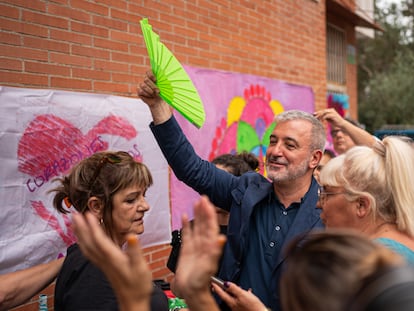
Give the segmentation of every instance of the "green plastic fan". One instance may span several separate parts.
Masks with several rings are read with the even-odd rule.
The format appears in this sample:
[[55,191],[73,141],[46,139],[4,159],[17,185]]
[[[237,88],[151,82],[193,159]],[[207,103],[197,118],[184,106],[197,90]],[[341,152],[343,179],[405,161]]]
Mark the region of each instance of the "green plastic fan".
[[205,113],[203,105],[197,90],[191,80],[187,73],[180,63],[168,48],[161,42],[159,36],[152,30],[152,26],[148,22],[147,18],[143,18],[140,22],[142,31],[150,60],[152,70],[156,78],[156,83],[160,91],[160,95],[164,100],[198,128],[202,126],[205,120]]

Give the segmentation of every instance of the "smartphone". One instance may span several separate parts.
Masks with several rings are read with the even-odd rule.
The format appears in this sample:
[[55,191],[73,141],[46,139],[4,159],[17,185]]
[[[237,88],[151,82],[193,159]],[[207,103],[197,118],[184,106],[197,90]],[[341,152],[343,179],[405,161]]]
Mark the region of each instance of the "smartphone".
[[211,279],[212,283],[213,283],[217,285],[224,290],[228,289],[224,286],[224,284],[225,282],[221,279],[217,277],[213,276],[211,276]]

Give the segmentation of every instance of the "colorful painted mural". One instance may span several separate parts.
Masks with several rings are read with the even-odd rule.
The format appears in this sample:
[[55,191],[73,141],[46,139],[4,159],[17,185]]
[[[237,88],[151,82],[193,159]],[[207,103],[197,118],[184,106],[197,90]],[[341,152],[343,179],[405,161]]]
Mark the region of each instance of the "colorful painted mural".
[[[206,121],[202,128],[198,130],[177,113],[175,114],[184,131],[198,154],[203,158],[210,161],[219,154],[246,151],[252,152],[258,156],[261,163],[261,172],[264,173],[263,168],[264,157],[268,143],[269,135],[275,125],[273,122],[274,116],[285,110],[299,109],[310,113],[314,111],[314,96],[313,91],[310,87],[292,84],[282,81],[259,76],[204,69],[184,66],[198,90],[206,111]],[[171,182],[172,225],[173,229],[181,227],[181,213],[187,213],[191,216],[191,206],[199,195],[180,182],[172,173]]]

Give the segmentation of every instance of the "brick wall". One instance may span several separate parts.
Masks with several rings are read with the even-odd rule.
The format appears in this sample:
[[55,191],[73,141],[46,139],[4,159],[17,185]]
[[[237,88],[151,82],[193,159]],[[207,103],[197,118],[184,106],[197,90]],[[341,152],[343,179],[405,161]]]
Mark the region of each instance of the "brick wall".
[[189,65],[259,75],[311,86],[315,92],[317,106],[325,105],[326,85],[325,38],[325,7],[323,1],[317,2],[310,0],[287,1],[281,0],[265,1],[235,0],[231,1],[219,0],[215,1],[203,0],[182,1],[174,0],[152,1],[144,1],[108,0],[95,1],[83,0],[1,0],[0,5],[0,85],[61,89],[128,96],[135,96],[136,83],[140,81],[149,64],[138,20],[146,16],[164,42],[174,53],[181,62]]
[[[146,16],[163,41],[183,64],[194,66],[263,76],[312,87],[315,94],[316,108],[326,107],[326,42],[325,1],[303,0],[292,1],[280,0],[191,0],[187,1],[169,0],[156,1],[122,0],[0,0],[0,85],[35,88],[47,88],[135,97],[136,85],[150,66],[140,29],[139,20]],[[164,266],[170,250],[168,244],[145,250],[156,278],[170,279],[171,275]],[[17,310],[37,310],[36,300]],[[49,305],[53,307],[53,286],[44,291],[49,295]]]

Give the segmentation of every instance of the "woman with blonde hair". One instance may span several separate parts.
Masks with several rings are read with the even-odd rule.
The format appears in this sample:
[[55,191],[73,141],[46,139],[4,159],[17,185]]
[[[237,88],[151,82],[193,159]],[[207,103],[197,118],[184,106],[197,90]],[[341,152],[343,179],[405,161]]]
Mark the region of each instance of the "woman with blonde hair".
[[390,248],[405,257],[408,262],[414,265],[414,149],[411,140],[402,137],[390,136],[376,142],[372,148],[364,146],[355,146],[345,153],[329,161],[321,172],[320,177],[321,190],[320,188],[318,207],[322,209],[321,218],[327,228],[353,228],[363,233]]

